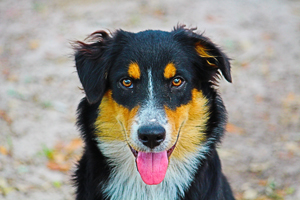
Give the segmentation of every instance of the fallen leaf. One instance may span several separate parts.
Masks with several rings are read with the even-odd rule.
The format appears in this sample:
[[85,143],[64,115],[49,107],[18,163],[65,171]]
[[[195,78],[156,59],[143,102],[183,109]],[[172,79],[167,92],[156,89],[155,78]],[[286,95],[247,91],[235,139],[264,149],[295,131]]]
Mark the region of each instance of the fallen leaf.
[[228,123],[226,126],[226,131],[230,133],[238,134],[239,135],[243,135],[245,131],[244,132],[244,128],[243,130],[242,128],[238,127],[231,123]]
[[62,163],[66,161],[66,156],[60,152],[54,152],[53,157],[53,161],[55,161],[57,163]]
[[8,151],[4,146],[0,146],[0,153],[3,155],[8,155],[9,152]]
[[14,190],[14,188],[10,186],[9,185],[7,180],[3,178],[0,177],[0,195],[1,193],[4,197],[5,196],[10,192]]
[[7,114],[4,110],[0,110],[0,118],[7,122],[9,125],[12,123],[12,120]]
[[69,171],[71,167],[70,164],[62,163],[60,164],[53,161],[49,161],[47,164],[47,167],[52,170],[63,171]]
[[73,165],[75,160],[79,160],[81,152],[80,150],[83,144],[82,140],[80,138],[76,138],[74,139],[73,139],[67,144],[61,141],[57,142],[53,149],[51,149],[44,147],[44,152],[48,159],[47,166],[49,169],[53,170],[62,171],[64,172],[70,170],[71,166]]
[[289,187],[285,189],[285,194],[288,195],[293,194],[295,192],[295,188],[291,187]]
[[54,147],[54,150],[57,151],[61,151],[65,148],[65,144],[63,142],[59,141],[59,143],[58,141]]
[[266,186],[268,184],[268,180],[259,180],[258,185],[262,186]]
[[80,138],[76,138],[74,139],[65,147],[66,151],[71,152],[72,152],[82,147],[83,146],[83,142]]

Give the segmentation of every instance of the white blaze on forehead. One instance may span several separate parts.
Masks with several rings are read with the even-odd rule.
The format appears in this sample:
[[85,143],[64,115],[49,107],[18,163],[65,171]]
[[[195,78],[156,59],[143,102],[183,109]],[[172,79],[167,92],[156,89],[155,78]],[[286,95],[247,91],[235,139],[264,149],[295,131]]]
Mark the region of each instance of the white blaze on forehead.
[[154,97],[153,94],[154,96],[153,91],[153,83],[151,70],[149,68],[148,73],[148,87],[149,99],[152,100],[153,100]]
[[165,125],[167,121],[166,119],[166,115],[164,109],[159,107],[154,96],[153,79],[152,74],[150,68],[148,71],[148,97],[145,103],[141,108],[139,111],[138,116],[138,117],[139,124],[145,124],[153,122],[163,125],[164,123]]

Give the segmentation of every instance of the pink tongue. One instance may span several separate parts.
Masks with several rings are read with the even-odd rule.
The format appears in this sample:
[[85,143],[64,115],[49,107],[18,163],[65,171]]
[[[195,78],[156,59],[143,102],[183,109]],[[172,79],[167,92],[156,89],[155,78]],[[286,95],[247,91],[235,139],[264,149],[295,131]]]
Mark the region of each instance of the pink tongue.
[[150,153],[138,152],[137,159],[136,158],[137,167],[142,179],[146,184],[151,185],[155,185],[161,183],[163,180],[167,171],[168,163],[167,151],[162,151],[164,152],[154,153]]

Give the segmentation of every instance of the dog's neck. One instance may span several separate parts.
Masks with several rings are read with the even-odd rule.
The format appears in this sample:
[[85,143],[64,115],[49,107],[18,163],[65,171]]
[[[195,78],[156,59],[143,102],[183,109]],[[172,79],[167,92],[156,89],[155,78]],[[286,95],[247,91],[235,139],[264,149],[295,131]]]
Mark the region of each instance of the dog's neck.
[[134,156],[125,142],[118,141],[104,142],[97,141],[100,150],[107,159],[108,162],[112,169],[107,182],[101,183],[101,189],[107,197],[112,200],[116,200],[123,196],[127,200],[134,200],[138,199],[141,200],[172,200],[179,199],[179,197],[184,197],[184,194],[189,187],[196,171],[202,159],[204,159],[208,149],[207,145],[202,146],[198,151],[199,152],[190,155],[184,160],[179,161],[171,157],[169,166],[164,181],[157,185],[146,185],[142,180],[137,170]]

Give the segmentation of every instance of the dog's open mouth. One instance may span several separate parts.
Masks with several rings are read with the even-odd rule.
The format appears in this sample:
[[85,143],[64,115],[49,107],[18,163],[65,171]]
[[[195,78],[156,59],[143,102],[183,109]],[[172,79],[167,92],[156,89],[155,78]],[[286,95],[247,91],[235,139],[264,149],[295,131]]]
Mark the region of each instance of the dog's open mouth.
[[162,182],[165,176],[168,167],[169,159],[169,158],[173,151],[176,145],[176,143],[168,150],[156,153],[148,152],[141,152],[137,151],[134,149],[129,145],[130,148],[132,152],[136,159],[136,162],[137,168],[140,174],[142,179],[146,184],[151,185],[156,185]]

